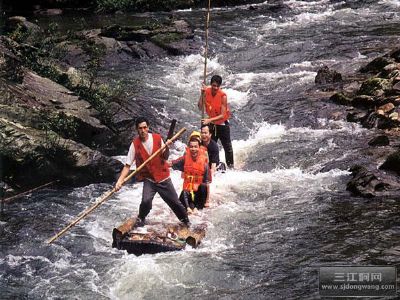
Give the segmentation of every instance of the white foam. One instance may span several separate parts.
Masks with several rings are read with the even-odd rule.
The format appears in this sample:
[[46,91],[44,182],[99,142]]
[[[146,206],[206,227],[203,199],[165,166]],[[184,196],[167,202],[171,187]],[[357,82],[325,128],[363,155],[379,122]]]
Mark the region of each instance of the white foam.
[[[270,124],[267,122],[263,122],[254,124],[254,128],[251,132],[247,140],[236,140],[232,141],[232,145],[234,149],[235,160],[237,165],[240,166],[245,162],[250,149],[260,144],[264,144],[271,143],[278,141],[285,134],[286,130],[284,126],[279,124]],[[220,157],[222,158],[224,157],[223,150],[221,150]]]
[[399,8],[400,6],[400,1],[396,0],[382,0],[377,3],[379,4],[388,5],[393,7],[394,8]]

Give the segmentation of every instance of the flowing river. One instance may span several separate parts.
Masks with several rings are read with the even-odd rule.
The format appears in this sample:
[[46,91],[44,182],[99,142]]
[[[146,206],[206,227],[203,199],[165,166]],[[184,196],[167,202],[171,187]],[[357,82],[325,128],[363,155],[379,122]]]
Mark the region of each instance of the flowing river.
[[[400,42],[400,3],[394,0],[368,1],[312,1],[282,0],[279,8],[267,2],[258,5],[213,9],[211,15],[208,72],[221,75],[233,113],[232,132],[236,169],[216,176],[212,186],[212,207],[202,213],[207,215],[208,231],[200,248],[139,257],[111,248],[111,231],[128,217],[137,214],[141,196],[141,184],[129,184],[67,234],[50,246],[44,242],[59,230],[113,185],[109,184],[94,184],[80,188],[57,190],[47,188],[7,205],[0,222],[0,299],[313,299],[318,298],[318,271],[320,266],[343,265],[392,265],[398,263],[398,257],[386,251],[398,244],[400,232],[397,201],[388,199],[366,199],[353,197],[346,190],[346,184],[350,178],[349,167],[361,158],[359,152],[371,137],[371,132],[353,123],[332,120],[327,112],[336,110],[329,101],[310,96],[317,70],[325,64],[345,75],[354,73],[359,67]],[[163,116],[180,120],[179,125],[194,129],[200,118],[196,105],[202,80],[204,60],[200,54],[142,62],[132,66],[108,71],[114,76],[124,79],[141,78],[140,94]],[[185,10],[175,12],[179,17],[188,19],[196,28],[196,39],[204,40],[204,10]],[[161,199],[156,196],[149,219],[174,222],[175,218]],[[173,171],[172,178],[178,192],[181,185],[180,173]],[[182,144],[176,143],[175,157],[182,149]]]

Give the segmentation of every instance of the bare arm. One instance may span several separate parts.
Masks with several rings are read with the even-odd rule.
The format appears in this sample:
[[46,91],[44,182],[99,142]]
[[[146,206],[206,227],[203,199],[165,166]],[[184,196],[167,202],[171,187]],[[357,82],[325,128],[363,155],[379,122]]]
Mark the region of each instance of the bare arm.
[[216,163],[211,163],[211,175],[213,178],[216,171]]
[[116,191],[118,191],[122,186],[124,182],[124,180],[128,175],[130,171],[130,166],[131,165],[125,164],[122,170],[118,180],[115,186]]

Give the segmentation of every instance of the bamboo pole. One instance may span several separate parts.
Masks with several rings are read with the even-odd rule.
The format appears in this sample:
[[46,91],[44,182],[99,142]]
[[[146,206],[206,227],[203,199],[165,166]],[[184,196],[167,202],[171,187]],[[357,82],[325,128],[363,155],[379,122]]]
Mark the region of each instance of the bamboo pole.
[[[204,86],[206,84],[207,70],[207,66],[208,46],[208,38],[209,28],[210,14],[211,0],[208,0],[208,4],[206,20],[205,29],[205,42],[204,61],[203,81]],[[202,117],[200,118],[204,119],[205,111],[205,97],[203,93],[202,98]]]
[[[80,221],[88,215],[94,210],[102,204],[112,195],[116,192],[115,186],[113,189],[109,191],[96,203],[92,206],[80,213],[77,218],[68,225],[63,229],[47,241],[48,244],[50,244],[61,236]],[[156,151],[133,172],[125,178],[123,184],[124,184],[128,181],[142,169],[154,158],[168,146],[166,142],[166,144]],[[172,142],[175,140],[186,131],[186,128],[183,128],[173,136],[170,140]]]
[[42,185],[32,189],[21,193],[4,199],[3,200],[4,203],[10,202],[10,201],[25,195],[29,193],[33,192],[39,189],[43,188],[59,181],[60,180],[55,180]]

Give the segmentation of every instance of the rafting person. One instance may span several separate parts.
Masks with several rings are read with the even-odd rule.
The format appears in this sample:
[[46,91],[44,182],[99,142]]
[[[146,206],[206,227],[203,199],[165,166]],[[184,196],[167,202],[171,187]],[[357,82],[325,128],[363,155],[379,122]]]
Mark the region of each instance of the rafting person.
[[211,126],[210,124],[204,125],[204,123],[201,127],[201,136],[202,146],[206,147],[207,149],[208,156],[209,160],[209,167],[211,171],[211,175],[214,176],[218,166],[220,165],[218,144],[212,138],[212,131]]
[[[180,201],[170,178],[170,173],[167,161],[169,154],[168,146],[160,155],[151,160],[136,176],[137,181],[143,181],[143,187],[142,198],[137,219],[134,227],[141,227],[145,225],[145,219],[149,213],[152,207],[152,201],[157,192],[165,202],[172,210],[180,221],[188,226],[190,225],[186,209]],[[138,135],[131,143],[124,167],[114,188],[118,191],[121,187],[130,170],[131,165],[135,162],[138,167],[155,152],[162,147],[164,143],[160,135],[155,133],[149,133],[149,129],[150,123],[145,117],[137,117],[135,124]],[[170,139],[166,143],[167,146],[171,144]]]
[[197,209],[203,209],[208,199],[208,188],[210,175],[209,173],[208,156],[205,147],[201,146],[201,139],[198,132],[191,135],[189,139],[188,146],[183,156],[175,160],[170,163],[173,169],[182,171],[182,176],[184,180],[183,185],[183,189],[179,198],[182,204],[186,207],[189,214],[193,212]]
[[214,124],[212,139],[216,142],[220,139],[225,152],[225,160],[228,167],[233,169],[234,165],[233,151],[230,134],[230,123],[229,125],[230,112],[227,100],[227,94],[220,88],[222,83],[222,77],[218,75],[213,75],[210,81],[211,86],[208,87],[204,84],[202,84],[201,94],[198,103],[199,110],[203,110],[204,105],[209,118],[202,119],[202,124],[206,125],[209,124]]

